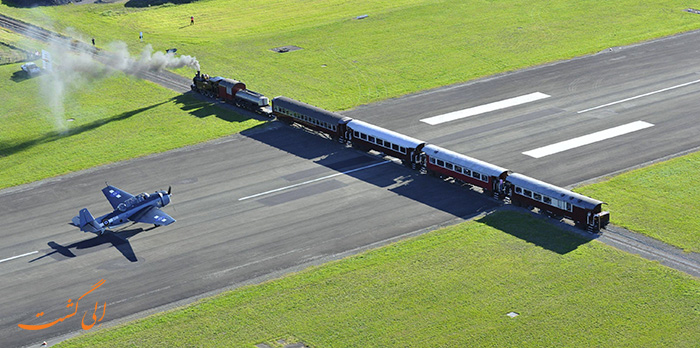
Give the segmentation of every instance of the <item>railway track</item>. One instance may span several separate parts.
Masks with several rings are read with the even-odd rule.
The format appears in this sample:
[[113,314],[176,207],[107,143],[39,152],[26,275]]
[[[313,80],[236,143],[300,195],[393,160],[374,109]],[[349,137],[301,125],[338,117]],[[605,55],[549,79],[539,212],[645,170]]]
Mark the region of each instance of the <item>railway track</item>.
[[[107,65],[113,57],[111,53],[93,46],[87,43],[53,32],[37,26],[2,15],[0,15],[0,26],[34,39],[74,50],[93,54],[95,59]],[[147,71],[143,70],[134,72],[125,71],[125,73],[134,75],[146,80],[148,80],[167,88],[182,93],[186,92],[190,90],[190,79],[181,76],[168,71]]]
[[[658,261],[667,266],[700,278],[700,253],[685,253],[679,249],[648,237],[613,226],[610,226],[600,234],[592,238],[622,250],[640,255],[645,258]],[[21,34],[44,42],[62,45],[70,48],[94,54],[95,59],[104,63],[108,63],[112,57],[110,53],[83,42],[0,14],[0,26],[7,28]],[[184,93],[190,91],[190,79],[181,76],[168,71],[144,71],[132,72],[132,74],[177,92]],[[257,118],[258,115],[224,103],[219,103],[222,107],[231,108],[237,112]],[[577,234],[586,233],[577,230]],[[591,238],[591,234],[587,234],[587,238]]]
[[637,254],[647,259],[655,260],[667,266],[700,278],[700,254],[696,253],[687,253],[682,250],[659,241],[615,226],[611,226],[602,232],[597,239],[604,243],[625,251]]

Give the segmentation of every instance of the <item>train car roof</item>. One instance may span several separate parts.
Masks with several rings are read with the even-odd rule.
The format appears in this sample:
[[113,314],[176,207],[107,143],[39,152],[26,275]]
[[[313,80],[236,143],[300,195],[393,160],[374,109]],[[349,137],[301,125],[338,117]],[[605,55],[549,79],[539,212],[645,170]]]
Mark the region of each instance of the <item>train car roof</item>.
[[225,87],[227,86],[232,87],[236,86],[234,85],[242,84],[243,86],[243,88],[245,88],[245,84],[237,80],[226,78],[214,77],[216,78],[209,79],[213,81],[215,80],[213,79],[219,78],[220,81],[219,84]]
[[480,160],[431,144],[427,144],[422,151],[430,157],[443,160],[480,173],[495,177],[498,177],[509,170]]
[[603,203],[603,202],[559,187],[518,173],[508,175],[507,180],[513,184],[522,188],[545,195],[558,200],[570,203],[575,206],[591,210]]
[[272,99],[273,106],[279,106],[292,111],[324,121],[330,124],[337,124],[346,123],[353,118],[336,113],[331,112],[284,96],[279,96]]
[[399,133],[389,130],[358,120],[352,120],[346,125],[353,130],[382,139],[406,148],[416,148],[420,145],[425,143],[425,142]]

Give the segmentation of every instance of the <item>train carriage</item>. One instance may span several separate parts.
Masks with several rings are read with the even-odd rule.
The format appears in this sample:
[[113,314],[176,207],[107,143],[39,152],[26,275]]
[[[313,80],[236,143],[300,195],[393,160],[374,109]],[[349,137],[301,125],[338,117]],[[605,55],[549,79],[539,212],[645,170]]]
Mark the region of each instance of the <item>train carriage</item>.
[[417,139],[395,132],[358,120],[353,120],[347,123],[347,139],[351,141],[354,147],[364,150],[372,149],[402,160],[405,165],[414,165],[420,162],[420,154],[422,149],[426,143]]
[[423,153],[425,157],[422,162],[429,173],[433,174],[438,173],[484,189],[487,193],[492,192],[502,192],[504,181],[508,175],[508,170],[504,168],[434,145],[429,144],[423,147]]
[[334,139],[343,142],[345,141],[344,136],[346,132],[346,125],[352,118],[335,113],[283,96],[279,96],[272,99],[272,111],[274,116],[278,119],[288,124],[297,123],[311,129],[322,132],[329,135]]
[[507,184],[510,185],[510,197],[512,202],[517,205],[533,206],[550,213],[568,218],[572,220],[577,224],[586,226],[589,231],[596,232],[607,225],[609,221],[609,213],[601,210],[604,202],[540,181],[518,173],[512,173],[507,178]]

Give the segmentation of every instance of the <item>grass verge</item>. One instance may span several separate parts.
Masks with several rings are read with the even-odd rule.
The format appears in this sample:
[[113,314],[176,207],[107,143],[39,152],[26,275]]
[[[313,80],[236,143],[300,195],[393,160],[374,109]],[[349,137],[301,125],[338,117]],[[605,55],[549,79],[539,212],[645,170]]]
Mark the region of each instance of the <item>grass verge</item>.
[[[281,338],[293,337],[313,347],[374,347],[573,346],[622,347],[658,346],[693,347],[700,338],[700,282],[695,278],[596,242],[588,242],[523,213],[500,212],[475,221],[447,228],[262,284],[243,288],[201,301],[193,305],[66,341],[59,347],[188,346],[218,346],[247,347]],[[510,311],[520,313],[515,319],[505,315]]]
[[[331,110],[340,110],[409,93],[465,81],[502,72],[595,52],[610,47],[623,45],[700,28],[700,16],[682,11],[691,5],[685,1],[652,0],[643,2],[632,0],[607,1],[583,0],[442,1],[438,0],[383,0],[373,1],[311,0],[288,3],[271,0],[251,2],[236,0],[209,0],[180,5],[167,5],[139,8],[125,7],[124,3],[59,6],[24,9],[0,5],[0,11],[48,27],[55,28],[87,42],[94,36],[99,46],[117,40],[126,41],[134,54],[149,43],[159,50],[176,47],[179,53],[198,56],[203,72],[235,78],[245,82],[250,88],[270,96],[285,95]],[[304,50],[280,54],[269,49],[286,45],[298,45]],[[370,15],[361,21],[353,18],[365,14]],[[138,38],[139,32],[145,33],[143,43]],[[190,16],[194,16],[196,24],[190,26]]]
[[[0,78],[5,78],[0,94],[4,111],[0,117],[2,128],[0,140],[0,188],[4,188],[109,163],[173,149],[234,133],[257,125],[261,122],[241,116],[190,96],[163,89],[151,83],[118,74],[97,81],[75,80],[62,100],[55,100],[51,97],[58,93],[52,86],[51,76],[45,75],[30,79],[19,77],[14,73],[20,70],[20,64],[0,66]],[[54,102],[61,105],[50,105]]]
[[641,233],[692,252],[700,252],[700,207],[697,203],[697,199],[700,195],[700,182],[695,174],[700,166],[700,152],[698,152],[621,174],[602,182],[578,188],[574,191],[609,203],[607,208],[611,213],[612,223]]

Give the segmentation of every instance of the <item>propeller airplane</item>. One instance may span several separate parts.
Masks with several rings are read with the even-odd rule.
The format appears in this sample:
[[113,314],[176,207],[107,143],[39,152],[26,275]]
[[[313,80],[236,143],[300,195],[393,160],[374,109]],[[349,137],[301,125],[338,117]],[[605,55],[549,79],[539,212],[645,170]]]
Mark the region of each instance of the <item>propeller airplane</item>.
[[102,191],[114,210],[113,212],[100,216],[96,220],[86,208],[81,209],[78,216],[73,217],[70,224],[80,228],[81,231],[102,234],[107,230],[126,223],[130,221],[142,223],[154,224],[156,227],[168,225],[177,221],[159,209],[170,203],[171,199],[171,187],[169,187],[167,192],[162,190],[152,194],[144,193],[135,196],[108,184],[106,188],[102,189]]

